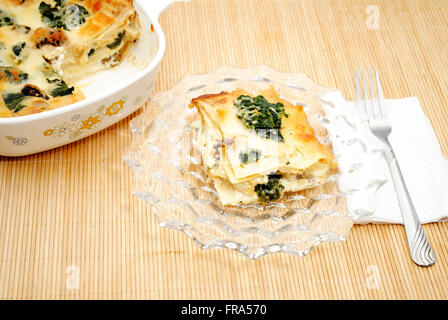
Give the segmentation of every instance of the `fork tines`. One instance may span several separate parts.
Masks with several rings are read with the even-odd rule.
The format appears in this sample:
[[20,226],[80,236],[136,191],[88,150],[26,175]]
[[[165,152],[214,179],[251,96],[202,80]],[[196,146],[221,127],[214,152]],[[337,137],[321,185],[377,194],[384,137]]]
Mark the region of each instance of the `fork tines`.
[[356,100],[358,104],[363,104],[364,113],[366,114],[369,120],[384,120],[385,118],[384,106],[382,104],[384,96],[379,76],[378,70],[375,66],[376,84],[376,90],[374,85],[373,76],[373,72],[371,68],[368,68],[369,79],[370,89],[370,95],[369,97],[368,89],[366,73],[364,69],[361,70],[362,77],[362,81],[364,89],[363,95],[362,95],[358,71],[359,70],[355,69]]

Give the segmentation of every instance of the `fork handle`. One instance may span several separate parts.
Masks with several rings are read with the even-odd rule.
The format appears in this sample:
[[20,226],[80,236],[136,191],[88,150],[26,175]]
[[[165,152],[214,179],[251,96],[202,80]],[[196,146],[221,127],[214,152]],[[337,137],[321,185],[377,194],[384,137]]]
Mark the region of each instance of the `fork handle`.
[[390,171],[398,200],[409,245],[411,256],[413,260],[417,265],[424,266],[429,266],[435,263],[436,258],[426,235],[419,220],[415,209],[403,178],[399,165],[392,148],[389,142],[386,149],[386,158],[389,165]]

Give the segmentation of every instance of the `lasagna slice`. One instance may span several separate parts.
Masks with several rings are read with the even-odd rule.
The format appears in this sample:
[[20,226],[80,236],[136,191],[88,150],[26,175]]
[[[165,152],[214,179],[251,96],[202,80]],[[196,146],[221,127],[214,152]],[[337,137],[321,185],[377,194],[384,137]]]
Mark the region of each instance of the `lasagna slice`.
[[140,27],[132,0],[1,0],[0,8],[0,117],[13,117],[37,113],[74,103],[85,98],[81,90],[75,85],[82,77],[119,64],[131,44],[139,38]]
[[317,186],[326,182],[327,178],[337,170],[337,165],[330,150],[318,141],[302,107],[294,105],[280,97],[274,89],[270,88],[255,96],[241,89],[230,92],[200,96],[191,101],[191,107],[196,107],[201,115],[201,125],[197,138],[198,143],[209,180],[213,182],[221,202],[225,205],[236,205],[257,202],[268,202],[280,199],[285,192],[295,192]]

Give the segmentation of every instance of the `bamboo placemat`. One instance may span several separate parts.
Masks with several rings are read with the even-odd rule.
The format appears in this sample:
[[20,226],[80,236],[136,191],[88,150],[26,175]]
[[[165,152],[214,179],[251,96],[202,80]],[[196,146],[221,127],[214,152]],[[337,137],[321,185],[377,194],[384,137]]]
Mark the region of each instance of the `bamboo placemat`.
[[[346,242],[321,245],[305,258],[276,254],[252,261],[231,250],[202,251],[183,233],[160,228],[148,206],[130,193],[131,172],[121,159],[130,141],[128,122],[139,113],[96,135],[56,150],[21,158],[0,158],[0,298],[72,298],[135,299],[183,298],[290,299],[315,298],[370,299],[448,298],[448,225],[440,223],[424,226],[439,260],[430,268],[417,267],[410,261],[403,227],[391,225],[355,226]],[[155,91],[167,90],[186,74],[207,72],[222,65],[244,67],[263,64],[285,72],[304,72],[322,86],[340,88],[347,98],[354,99],[354,67],[377,66],[381,71],[384,90],[387,97],[418,96],[425,112],[432,122],[445,155],[448,155],[448,62],[446,58],[448,43],[448,4],[446,0],[395,0],[391,1],[325,0],[193,0],[188,3],[176,3],[161,16],[161,23],[167,36],[167,49]]]

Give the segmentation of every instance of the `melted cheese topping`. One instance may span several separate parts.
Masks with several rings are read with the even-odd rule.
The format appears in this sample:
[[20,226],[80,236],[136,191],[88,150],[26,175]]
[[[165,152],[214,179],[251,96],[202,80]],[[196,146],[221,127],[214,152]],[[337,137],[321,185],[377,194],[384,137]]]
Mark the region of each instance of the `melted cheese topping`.
[[131,43],[140,37],[140,27],[132,0],[1,0],[0,8],[0,117],[10,117],[26,115],[56,108],[76,102],[85,98],[80,89],[73,87],[82,77],[119,64],[127,52]]
[[[282,116],[282,125],[280,129],[284,141],[266,138],[247,127],[243,121],[237,116],[238,110],[233,102],[241,95],[254,96],[243,90],[237,90],[214,95],[205,95],[192,100],[191,106],[198,108],[202,118],[202,122],[197,138],[208,177],[213,183],[223,204],[235,205],[260,201],[258,193],[255,189],[257,185],[265,185],[269,182],[269,178],[271,174],[281,175],[280,183],[282,187],[282,192],[295,192],[322,184],[338,168],[329,149],[317,140],[313,129],[310,125],[302,106],[296,106],[287,101],[280,98],[273,88],[260,92],[270,103],[281,102],[284,106],[287,117]],[[244,161],[244,154],[250,154],[250,150],[254,153],[249,161]]]

